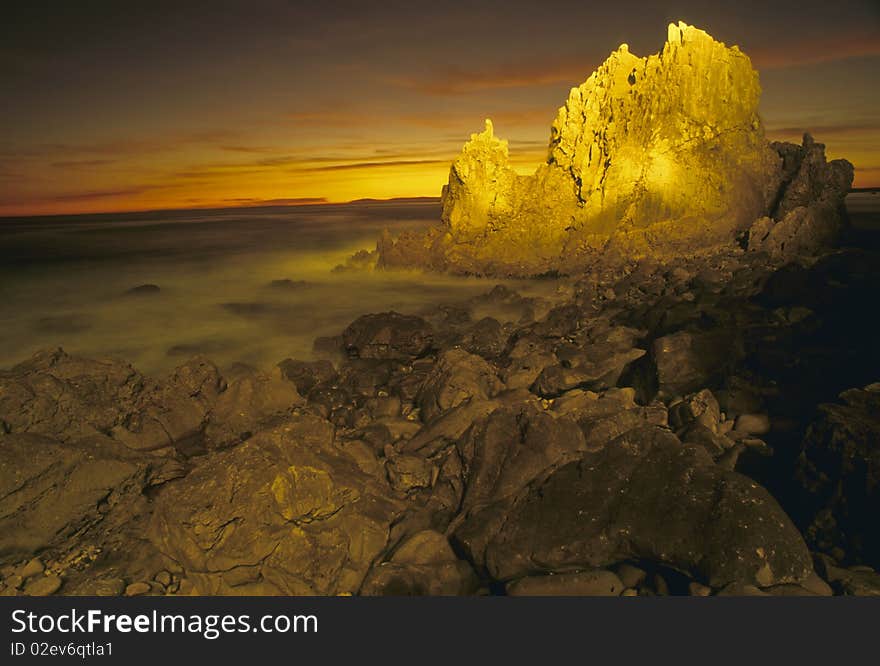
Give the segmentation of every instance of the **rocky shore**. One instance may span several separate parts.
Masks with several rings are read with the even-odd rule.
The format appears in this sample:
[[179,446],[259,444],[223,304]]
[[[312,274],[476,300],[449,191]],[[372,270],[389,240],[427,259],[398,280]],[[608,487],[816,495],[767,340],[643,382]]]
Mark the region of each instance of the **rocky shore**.
[[[79,358],[54,348],[0,373],[0,593],[15,595],[469,595],[880,595],[880,354],[876,297],[880,287],[880,246],[873,234],[848,227],[843,202],[852,181],[852,164],[825,160],[824,147],[806,136],[802,146],[766,143],[757,113],[758,82],[746,55],[680,23],[659,55],[638,59],[623,46],[567,100],[552,129],[549,161],[532,176],[517,176],[491,126],[467,144],[451,170],[441,224],[426,233],[382,237],[375,252],[360,252],[342,270],[407,267],[492,276],[542,276],[551,297],[530,297],[489,281],[482,295],[413,312],[362,315],[335,336],[315,339],[313,359],[287,358],[269,370],[240,365],[220,368],[204,356],[190,359],[164,378],[150,378],[120,360]],[[273,289],[297,284],[277,275]]]
[[[555,299],[526,298],[500,285],[465,303],[440,304],[418,314],[379,313],[359,318],[334,338],[316,340],[317,360],[284,359],[270,373],[241,365],[221,371],[206,358],[193,358],[164,379],[151,379],[121,361],[78,358],[53,349],[0,374],[0,569],[4,594],[662,594],[880,594],[880,535],[877,528],[880,425],[880,386],[875,313],[867,306],[880,285],[876,250],[847,246],[816,258],[784,264],[732,245],[726,251],[666,264],[652,260],[600,264],[578,278],[559,279]],[[483,318],[487,307],[505,316]]]

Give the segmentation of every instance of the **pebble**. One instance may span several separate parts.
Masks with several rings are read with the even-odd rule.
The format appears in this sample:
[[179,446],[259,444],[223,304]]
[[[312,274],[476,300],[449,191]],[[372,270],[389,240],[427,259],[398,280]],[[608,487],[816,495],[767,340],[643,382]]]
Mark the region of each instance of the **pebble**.
[[814,572],[811,572],[809,576],[800,584],[803,588],[815,594],[822,596],[833,596],[833,591],[829,584]]
[[734,428],[737,432],[755,435],[767,434],[770,430],[770,422],[769,417],[765,414],[742,414],[737,417]]
[[169,571],[161,570],[154,576],[154,580],[162,585],[162,586],[167,587],[172,583],[172,577]]
[[95,585],[95,592],[96,596],[119,596],[123,594],[126,588],[124,580],[116,578],[98,580]]
[[53,594],[59,590],[63,583],[62,579],[57,575],[51,574],[51,575],[32,578],[25,586],[23,591],[25,595],[32,596],[48,596]]
[[710,587],[704,585],[694,581],[693,581],[688,585],[689,595],[694,596],[705,597],[710,596],[712,591]]
[[622,563],[615,568],[615,572],[625,587],[630,588],[637,588],[643,583],[647,575],[645,571],[637,566],[626,563]]
[[668,585],[664,578],[659,574],[655,574],[652,579],[653,587],[656,592],[658,596],[668,596],[670,593]]
[[193,595],[195,592],[195,588],[192,582],[188,579],[182,579],[179,584],[177,594],[182,595]]
[[44,572],[45,566],[39,558],[33,558],[22,567],[18,574],[23,578],[21,579],[26,579]]
[[151,591],[151,587],[149,583],[141,581],[129,584],[125,589],[124,593],[126,597],[139,596],[147,594]]

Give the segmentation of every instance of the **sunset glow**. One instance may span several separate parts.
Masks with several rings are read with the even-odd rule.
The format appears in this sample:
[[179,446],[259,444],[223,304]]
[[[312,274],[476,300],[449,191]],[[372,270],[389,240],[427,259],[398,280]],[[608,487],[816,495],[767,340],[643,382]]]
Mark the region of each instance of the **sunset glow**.
[[[347,8],[326,12],[298,3],[265,2],[258,12],[233,3],[207,15],[194,8],[164,13],[160,6],[134,13],[109,5],[99,29],[86,8],[61,6],[48,18],[28,9],[3,30],[1,66],[6,89],[0,150],[0,216],[247,205],[438,195],[461,144],[491,116],[499,134],[508,138],[514,165],[528,173],[545,158],[548,131],[557,103],[623,40],[639,55],[656,51],[656,28],[677,17],[711,28],[715,36],[748,52],[760,72],[764,91],[761,107],[769,138],[798,141],[805,130],[827,145],[829,158],[845,157],[856,165],[855,187],[880,186],[880,84],[880,15],[875,3],[859,2],[838,21],[836,8],[804,8],[791,2],[753,8],[747,23],[732,10],[685,2],[674,18],[653,4],[641,9],[639,25],[630,25],[626,11],[582,5],[537,8],[525,3],[484,3],[479,10],[437,8],[423,3],[385,3],[379,8],[353,3]],[[555,10],[567,19],[541,30]]]

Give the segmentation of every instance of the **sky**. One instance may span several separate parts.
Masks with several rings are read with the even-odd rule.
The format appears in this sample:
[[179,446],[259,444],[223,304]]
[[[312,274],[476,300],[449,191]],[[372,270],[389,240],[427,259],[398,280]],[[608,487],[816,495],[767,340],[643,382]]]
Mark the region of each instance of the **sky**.
[[498,136],[509,139],[512,162],[526,174],[545,159],[550,124],[571,87],[579,84],[622,42],[639,56],[660,51],[669,22],[683,20],[750,54],[762,82],[761,113],[769,139],[799,140],[805,130],[826,145],[829,158],[847,157],[856,167],[856,186],[880,186],[880,0],[687,1],[577,1],[311,1],[255,0],[235,2],[34,0],[3,10],[0,49],[0,216],[250,205],[438,195],[461,144],[491,116]]

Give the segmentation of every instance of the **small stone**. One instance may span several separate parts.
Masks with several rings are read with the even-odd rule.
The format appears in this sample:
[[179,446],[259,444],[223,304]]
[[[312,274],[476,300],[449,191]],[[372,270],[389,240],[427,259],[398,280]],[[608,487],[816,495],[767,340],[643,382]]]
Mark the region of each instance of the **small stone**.
[[162,586],[167,587],[171,584],[172,580],[171,574],[167,570],[162,570],[157,573],[154,577],[154,581],[159,582]]
[[149,583],[141,581],[130,584],[126,587],[124,593],[126,597],[139,596],[147,594],[151,591],[151,587]]
[[815,572],[811,572],[800,584],[805,589],[815,594],[822,596],[833,596],[833,591],[826,581],[821,578]]
[[180,580],[177,591],[177,594],[186,596],[191,595],[195,595],[196,591],[194,586],[192,582],[188,579],[185,578]]
[[125,583],[121,578],[110,578],[108,579],[102,579],[96,582],[94,590],[96,596],[119,596],[123,594],[126,588]]
[[665,579],[659,574],[655,574],[652,579],[653,587],[656,592],[658,596],[669,596],[670,593],[668,585]]
[[24,594],[30,596],[48,596],[53,594],[61,588],[63,581],[59,576],[52,574],[51,575],[34,578],[27,583],[24,589]]
[[741,433],[756,435],[767,434],[770,430],[770,422],[769,417],[765,414],[742,414],[737,417],[735,424],[734,430]]
[[615,568],[615,572],[625,587],[630,588],[638,588],[645,580],[647,575],[645,571],[637,566],[626,563],[622,563]]
[[737,583],[731,583],[718,592],[718,596],[770,596],[754,585]]
[[689,584],[688,588],[690,596],[706,597],[711,595],[711,588],[709,587],[694,581]]
[[13,574],[6,578],[5,585],[9,588],[14,589],[18,589],[22,586],[23,580],[22,576],[18,574]]
[[43,573],[45,569],[45,566],[39,558],[33,558],[21,568],[19,574],[22,579],[27,579],[33,576]]

